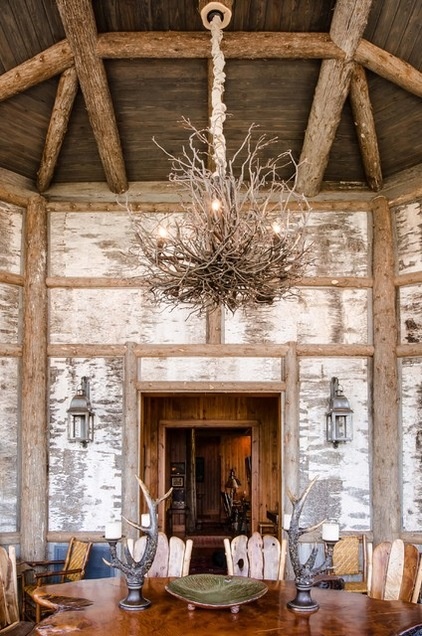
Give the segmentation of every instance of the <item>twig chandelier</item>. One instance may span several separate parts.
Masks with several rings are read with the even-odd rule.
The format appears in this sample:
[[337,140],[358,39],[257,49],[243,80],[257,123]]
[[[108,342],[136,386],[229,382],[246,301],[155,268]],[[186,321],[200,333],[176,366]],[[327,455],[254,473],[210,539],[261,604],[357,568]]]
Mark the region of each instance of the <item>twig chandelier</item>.
[[[201,14],[205,26],[211,31],[213,69],[212,110],[209,129],[198,130],[185,118],[182,122],[189,132],[189,140],[178,158],[157,144],[172,162],[169,181],[177,187],[180,194],[182,213],[169,215],[154,226],[138,221],[136,228],[143,255],[142,260],[148,271],[148,284],[157,301],[175,306],[186,305],[199,314],[222,306],[233,312],[242,307],[263,303],[270,304],[278,299],[294,295],[293,288],[302,275],[307,258],[305,242],[306,213],[309,207],[305,198],[295,192],[297,168],[290,151],[261,162],[260,156],[265,148],[278,140],[260,136],[255,143],[252,139],[255,125],[251,125],[241,145],[231,158],[227,159],[223,126],[227,115],[223,99],[225,76],[224,72],[225,60],[220,46],[223,35],[222,27],[229,24],[231,1],[203,3]],[[279,170],[290,163],[294,173],[289,183],[279,179]]]

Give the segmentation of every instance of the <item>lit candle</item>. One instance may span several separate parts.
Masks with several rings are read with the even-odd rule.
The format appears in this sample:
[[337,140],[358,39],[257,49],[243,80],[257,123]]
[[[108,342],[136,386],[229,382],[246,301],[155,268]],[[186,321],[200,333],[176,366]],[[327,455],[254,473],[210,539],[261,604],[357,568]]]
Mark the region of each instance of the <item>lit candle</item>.
[[290,514],[284,514],[283,523],[283,527],[285,530],[289,530],[291,523],[292,515]]
[[144,527],[149,527],[150,525],[150,515],[147,513],[141,515],[141,525]]
[[333,522],[329,522],[322,525],[322,539],[325,541],[339,541],[339,524]]
[[113,521],[106,524],[105,529],[105,538],[107,539],[116,540],[121,538],[122,534],[122,523],[117,521]]

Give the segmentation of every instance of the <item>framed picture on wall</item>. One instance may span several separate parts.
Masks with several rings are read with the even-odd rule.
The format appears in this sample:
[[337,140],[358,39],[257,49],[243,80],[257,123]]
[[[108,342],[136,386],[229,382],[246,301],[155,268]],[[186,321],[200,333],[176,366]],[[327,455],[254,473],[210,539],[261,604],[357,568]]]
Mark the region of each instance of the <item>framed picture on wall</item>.
[[185,463],[183,462],[172,462],[170,466],[171,470],[171,476],[178,475],[184,475],[185,473]]
[[172,476],[171,479],[171,486],[174,488],[184,488],[184,476]]

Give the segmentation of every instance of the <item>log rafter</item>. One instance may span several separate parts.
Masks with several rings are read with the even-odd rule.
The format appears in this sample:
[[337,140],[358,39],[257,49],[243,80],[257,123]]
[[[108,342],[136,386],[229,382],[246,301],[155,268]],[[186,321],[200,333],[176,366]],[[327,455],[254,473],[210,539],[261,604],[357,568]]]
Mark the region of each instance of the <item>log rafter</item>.
[[323,60],[306,129],[300,160],[298,176],[298,190],[309,196],[314,196],[319,192],[325,170],[327,166],[330,152],[339,124],[344,103],[348,94],[354,65],[353,61],[356,50],[366,25],[371,5],[373,0],[338,0],[334,12],[330,32],[332,40],[345,51],[345,60]]
[[75,66],[82,91],[108,185],[113,193],[122,193],[127,190],[128,184],[120,139],[115,115],[103,61],[96,54],[97,33],[94,13],[90,0],[57,0],[58,7],[68,40],[74,56]]

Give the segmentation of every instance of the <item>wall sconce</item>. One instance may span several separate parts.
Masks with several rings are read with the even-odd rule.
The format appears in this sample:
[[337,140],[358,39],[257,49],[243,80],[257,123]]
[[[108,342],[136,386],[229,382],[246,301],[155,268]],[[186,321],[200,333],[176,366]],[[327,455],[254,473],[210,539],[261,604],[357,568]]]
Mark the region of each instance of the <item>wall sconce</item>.
[[89,380],[86,376],[82,377],[80,386],[71,401],[68,411],[68,440],[73,441],[80,442],[84,448],[87,446],[88,442],[93,441],[94,427],[94,413],[91,407],[90,400],[90,393]]
[[351,441],[353,437],[352,424],[352,411],[348,400],[344,395],[339,383],[338,378],[332,377],[330,385],[330,395],[329,410],[326,414],[326,429],[327,441],[332,442],[335,448],[341,442]]

